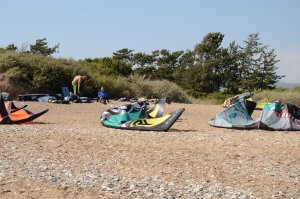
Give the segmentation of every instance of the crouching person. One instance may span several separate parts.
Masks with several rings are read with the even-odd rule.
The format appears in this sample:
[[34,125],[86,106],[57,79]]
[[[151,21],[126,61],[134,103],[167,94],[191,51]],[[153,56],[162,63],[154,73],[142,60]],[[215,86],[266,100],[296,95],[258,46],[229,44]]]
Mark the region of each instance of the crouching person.
[[97,103],[99,101],[104,104],[108,103],[109,101],[107,92],[104,90],[104,87],[101,87],[98,92]]

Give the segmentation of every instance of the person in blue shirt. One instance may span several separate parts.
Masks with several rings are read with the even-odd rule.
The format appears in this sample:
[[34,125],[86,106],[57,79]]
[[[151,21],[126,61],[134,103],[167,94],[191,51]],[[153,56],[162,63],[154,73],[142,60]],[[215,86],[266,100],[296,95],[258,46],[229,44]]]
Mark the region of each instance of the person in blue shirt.
[[105,104],[109,102],[108,95],[106,91],[105,92],[104,87],[101,87],[98,92],[97,103],[99,101]]

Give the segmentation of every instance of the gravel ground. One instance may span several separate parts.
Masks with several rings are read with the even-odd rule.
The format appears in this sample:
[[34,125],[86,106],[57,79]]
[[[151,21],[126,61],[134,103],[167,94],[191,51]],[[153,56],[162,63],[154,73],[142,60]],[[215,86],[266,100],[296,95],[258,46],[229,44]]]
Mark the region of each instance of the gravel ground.
[[[167,112],[173,111],[180,108],[187,108],[181,117],[168,132],[146,132],[122,130],[106,128],[101,125],[99,119],[102,112],[113,105],[119,105],[123,103],[113,101],[106,105],[98,103],[65,105],[34,102],[28,102],[28,109],[35,113],[49,107],[49,112],[31,124],[19,125],[0,125],[0,198],[300,198],[300,132],[283,132],[256,130],[235,130],[210,127],[207,122],[223,108],[213,105],[198,105],[176,104],[167,105]],[[17,106],[22,106],[24,102],[15,102]],[[254,119],[260,112],[256,111]]]

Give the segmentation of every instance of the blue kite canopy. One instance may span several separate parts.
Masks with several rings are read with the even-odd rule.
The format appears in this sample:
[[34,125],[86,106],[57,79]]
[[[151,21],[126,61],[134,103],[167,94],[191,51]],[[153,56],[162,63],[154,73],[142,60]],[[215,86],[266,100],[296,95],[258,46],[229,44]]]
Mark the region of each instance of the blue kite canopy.
[[101,117],[101,122],[104,126],[114,128],[126,129],[133,130],[159,131],[167,131],[176,121],[180,116],[183,113],[184,109],[180,109],[169,114],[163,115],[164,107],[166,101],[163,99],[152,105],[148,106],[146,102],[136,102],[119,107],[114,107],[104,112]]
[[255,107],[256,102],[247,101],[247,108],[244,101],[241,101],[236,103],[222,112],[218,114],[217,115],[217,116],[209,121],[209,125],[217,127],[230,128],[251,129],[257,128],[257,122],[252,119],[251,115]]

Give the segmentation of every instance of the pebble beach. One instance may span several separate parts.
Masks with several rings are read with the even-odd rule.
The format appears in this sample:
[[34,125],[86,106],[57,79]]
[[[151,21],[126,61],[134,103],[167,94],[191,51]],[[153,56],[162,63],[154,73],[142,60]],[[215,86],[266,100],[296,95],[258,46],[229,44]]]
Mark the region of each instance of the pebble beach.
[[[31,123],[19,125],[0,125],[0,198],[130,198],[296,198],[300,198],[300,131],[291,132],[256,130],[239,130],[215,128],[208,125],[208,121],[223,109],[220,105],[172,104],[166,106],[166,113],[185,107],[185,111],[168,132],[151,132],[123,130],[103,127],[99,120],[102,112],[111,107],[121,105],[126,102],[112,101],[105,105],[100,103],[80,104],[56,104],[37,102],[22,102],[16,101],[15,104],[20,107],[27,104],[27,109],[35,113],[48,108],[49,112]],[[257,119],[261,111],[255,111],[253,118]]]

